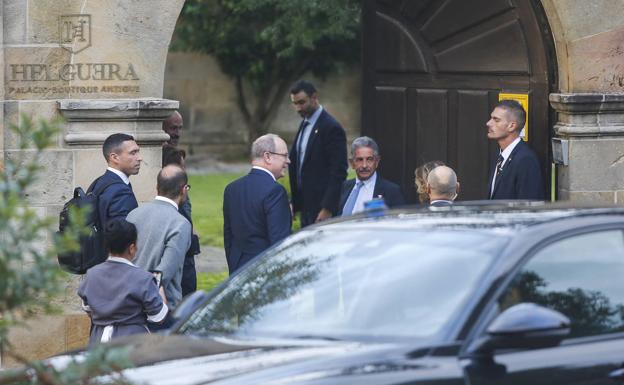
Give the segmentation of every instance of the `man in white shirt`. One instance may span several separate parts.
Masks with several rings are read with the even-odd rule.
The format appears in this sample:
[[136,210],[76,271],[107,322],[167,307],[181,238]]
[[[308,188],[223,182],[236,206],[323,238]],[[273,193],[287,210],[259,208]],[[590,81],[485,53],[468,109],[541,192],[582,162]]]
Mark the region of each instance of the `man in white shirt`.
[[377,172],[377,168],[381,159],[377,143],[369,137],[364,136],[355,139],[352,143],[351,148],[351,157],[350,162],[352,167],[356,173],[357,177],[343,182],[339,207],[340,215],[347,216],[363,211],[365,202],[369,201],[375,198],[382,198],[388,207],[399,206],[405,204],[404,199],[399,186],[379,176]]
[[115,218],[124,219],[131,210],[135,209],[138,205],[130,183],[129,176],[138,174],[142,160],[139,147],[131,135],[117,133],[109,136],[103,144],[103,154],[108,166],[106,172],[92,183],[88,190],[100,195],[98,201],[99,218],[101,222],[100,229],[104,229],[107,222]]
[[489,180],[488,199],[511,200],[543,200],[545,194],[539,161],[536,155],[520,137],[520,132],[525,125],[526,113],[524,109],[516,100],[503,100],[497,104],[491,114],[491,119],[487,122],[488,138],[497,141],[500,150],[498,155],[492,163]]
[[227,186],[224,192],[223,208],[224,224],[224,246],[229,270],[231,274],[268,248],[290,235],[292,218],[286,189],[276,181],[283,176],[290,163],[287,145],[281,138],[273,134],[267,134],[255,140],[251,149],[252,169],[248,174],[234,181]]

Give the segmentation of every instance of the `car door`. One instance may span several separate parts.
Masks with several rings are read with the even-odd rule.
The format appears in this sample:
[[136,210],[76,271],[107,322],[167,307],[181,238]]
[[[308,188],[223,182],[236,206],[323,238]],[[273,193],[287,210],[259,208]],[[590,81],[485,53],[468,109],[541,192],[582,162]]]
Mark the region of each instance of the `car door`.
[[465,362],[466,374],[471,385],[493,384],[572,385],[594,385],[624,383],[624,323],[624,232],[620,228],[578,234],[554,241],[540,249],[522,266],[515,273],[513,278],[501,295],[496,298],[499,312],[521,302],[532,302],[560,312],[571,319],[571,333],[558,347],[541,349],[495,353],[491,368],[475,368],[472,362]]

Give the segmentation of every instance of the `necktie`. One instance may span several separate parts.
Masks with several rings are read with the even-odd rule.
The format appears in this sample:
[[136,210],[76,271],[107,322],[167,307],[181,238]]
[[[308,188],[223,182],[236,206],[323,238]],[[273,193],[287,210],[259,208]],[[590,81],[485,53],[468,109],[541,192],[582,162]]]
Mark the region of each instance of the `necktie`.
[[500,153],[498,159],[497,157],[496,169],[495,184],[498,180],[502,172],[503,167],[502,167],[504,160],[503,156]]
[[297,152],[299,160],[298,165],[300,171],[303,161],[305,153],[304,139],[306,128],[309,124],[309,121],[305,120],[303,120],[300,127],[300,134],[298,144]]
[[359,181],[357,181],[357,182],[354,189],[353,189],[346,202],[342,213],[342,216],[347,216],[352,214],[354,207],[358,197],[359,193],[360,190],[363,185],[363,182]]
[[128,183],[128,187],[129,187],[131,191],[133,191],[131,183]]
[[309,121],[304,119],[300,126],[299,132],[300,132],[297,144],[297,171],[296,175],[297,181],[297,185],[301,188],[302,181],[301,176],[302,163],[303,163],[305,151],[305,147],[303,144],[305,133],[305,128],[309,125]]

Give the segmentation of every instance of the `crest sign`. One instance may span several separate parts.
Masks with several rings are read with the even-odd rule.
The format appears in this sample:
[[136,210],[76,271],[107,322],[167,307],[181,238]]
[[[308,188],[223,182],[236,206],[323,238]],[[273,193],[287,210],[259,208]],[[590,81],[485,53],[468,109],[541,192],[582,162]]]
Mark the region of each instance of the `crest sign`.
[[74,54],[75,54],[91,46],[91,15],[85,14],[72,14],[68,15],[59,15],[59,42],[61,47]]

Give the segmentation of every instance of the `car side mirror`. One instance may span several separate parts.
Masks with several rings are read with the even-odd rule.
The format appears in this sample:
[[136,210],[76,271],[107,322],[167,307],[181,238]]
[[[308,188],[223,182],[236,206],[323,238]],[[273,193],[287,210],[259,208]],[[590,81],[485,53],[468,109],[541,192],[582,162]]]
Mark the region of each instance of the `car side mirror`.
[[477,340],[468,347],[467,352],[470,356],[491,356],[496,350],[511,349],[536,349],[557,346],[570,332],[570,320],[564,315],[557,311],[532,303],[520,303],[509,308],[497,316],[487,330],[487,336]]

